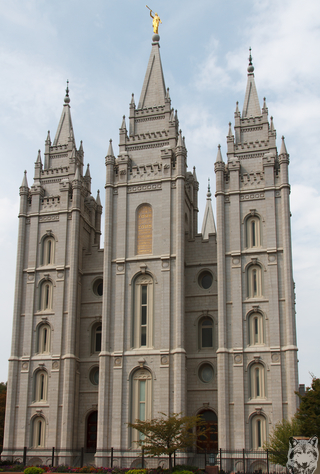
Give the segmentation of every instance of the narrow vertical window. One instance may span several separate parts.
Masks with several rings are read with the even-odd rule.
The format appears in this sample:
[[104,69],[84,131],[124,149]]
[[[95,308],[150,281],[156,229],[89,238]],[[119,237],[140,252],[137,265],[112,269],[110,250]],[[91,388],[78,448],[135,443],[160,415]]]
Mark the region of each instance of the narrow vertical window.
[[259,247],[261,246],[260,231],[260,220],[258,216],[250,216],[246,221],[246,247],[249,248],[254,248]]
[[52,237],[45,237],[42,243],[42,265],[50,265],[54,263],[54,238]]
[[33,419],[32,428],[33,431],[32,436],[32,447],[37,448],[44,447],[45,445],[45,420],[41,417],[36,417]]
[[248,330],[249,328],[249,337],[248,339],[249,345],[263,345],[264,343],[264,324],[263,315],[260,313],[252,313],[249,317],[248,321],[249,323]]
[[133,346],[137,348],[142,347],[151,347],[152,345],[153,308],[153,280],[151,276],[145,274],[140,276],[135,280],[134,291],[134,323]]
[[[144,369],[140,369],[135,371],[132,377],[131,386],[131,391],[132,395],[131,400],[131,411],[130,418],[133,423],[137,420],[144,421],[151,419],[151,411],[152,389],[152,378],[151,374],[148,370]],[[131,429],[131,441],[133,446],[136,447],[136,442],[143,439],[145,437],[136,430]]]
[[200,349],[211,348],[213,347],[213,322],[211,318],[207,317],[200,320],[199,329],[199,347]]
[[248,295],[249,298],[254,298],[261,297],[262,295],[262,276],[261,267],[257,264],[249,266],[247,273]]
[[43,370],[39,370],[41,371],[36,372],[35,381],[35,390],[34,401],[37,402],[46,402],[47,400],[47,380],[48,380],[47,376],[47,372]]
[[146,346],[146,339],[147,333],[146,335],[147,327],[147,286],[142,284],[141,289],[141,340],[140,345],[142,346]]
[[53,286],[51,282],[49,281],[45,281],[41,284],[40,291],[40,310],[44,311],[52,309],[52,292]]
[[101,323],[96,323],[92,326],[91,331],[91,354],[97,353],[101,352],[101,345],[102,331],[102,327]]
[[251,366],[250,375],[251,380],[250,383],[251,387],[250,391],[250,395],[251,399],[260,398],[265,398],[265,377],[264,366],[261,364],[254,364]]
[[37,343],[37,353],[50,353],[50,339],[51,333],[50,326],[47,324],[41,324],[38,326]]
[[251,423],[251,444],[253,449],[262,449],[266,440],[266,421],[263,415],[257,415],[252,418]]

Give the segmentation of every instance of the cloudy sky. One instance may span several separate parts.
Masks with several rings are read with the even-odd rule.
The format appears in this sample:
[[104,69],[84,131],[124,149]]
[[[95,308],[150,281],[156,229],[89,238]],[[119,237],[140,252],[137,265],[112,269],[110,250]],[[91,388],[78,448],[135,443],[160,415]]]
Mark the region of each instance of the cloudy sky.
[[[252,47],[256,83],[260,101],[266,96],[270,115],[274,117],[278,147],[283,134],[290,154],[291,201],[294,272],[296,296],[300,383],[310,384],[310,372],[320,377],[320,317],[317,296],[320,291],[320,198],[319,190],[320,164],[318,141],[320,126],[320,2],[316,0],[183,0],[148,0],[150,8],[159,13],[163,23],[159,29],[162,61],[166,84],[170,89],[172,106],[178,110],[180,125],[186,138],[189,167],[196,166],[200,187],[200,229],[205,204],[206,184],[209,176],[214,190],[214,163],[219,142],[225,159],[228,122],[232,121],[237,99],[242,110],[246,83],[248,48]],[[0,0],[0,152],[2,173],[0,197],[1,324],[0,339],[0,381],[7,381],[7,360],[10,354],[10,348],[18,221],[19,188],[26,168],[30,186],[38,148],[42,150],[48,129],[54,137],[62,109],[66,80],[69,79],[73,123],[77,145],[83,140],[86,163],[90,163],[93,194],[104,187],[104,161],[110,137],[117,144],[122,115],[127,114],[132,91],[139,97],[151,48],[152,25],[144,0]]]

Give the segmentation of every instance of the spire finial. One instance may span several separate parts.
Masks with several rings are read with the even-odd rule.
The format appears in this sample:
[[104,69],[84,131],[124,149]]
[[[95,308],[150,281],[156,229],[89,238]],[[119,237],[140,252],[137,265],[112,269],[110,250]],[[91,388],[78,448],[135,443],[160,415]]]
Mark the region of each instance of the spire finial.
[[248,73],[250,73],[250,74],[254,72],[254,68],[252,64],[252,59],[251,50],[251,46],[249,49],[249,65],[247,69]]
[[208,186],[207,195],[207,199],[210,199],[211,197],[210,182],[210,178],[208,178]]
[[69,90],[69,86],[68,88],[69,83],[68,79],[67,82],[66,95],[64,101],[67,105],[68,104],[70,103]]

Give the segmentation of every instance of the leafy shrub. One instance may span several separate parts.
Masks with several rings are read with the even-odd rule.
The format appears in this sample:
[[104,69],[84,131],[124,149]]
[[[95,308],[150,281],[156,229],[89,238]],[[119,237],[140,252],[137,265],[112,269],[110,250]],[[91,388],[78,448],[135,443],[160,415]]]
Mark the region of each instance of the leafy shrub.
[[174,472],[178,472],[180,474],[193,474],[193,471],[187,470],[180,470],[176,471],[174,467],[173,473]]
[[132,470],[128,470],[126,474],[145,474],[147,473],[147,469],[130,469]]
[[31,466],[33,467],[29,467],[24,470],[24,474],[43,474],[45,472],[44,469],[43,469],[39,467]]

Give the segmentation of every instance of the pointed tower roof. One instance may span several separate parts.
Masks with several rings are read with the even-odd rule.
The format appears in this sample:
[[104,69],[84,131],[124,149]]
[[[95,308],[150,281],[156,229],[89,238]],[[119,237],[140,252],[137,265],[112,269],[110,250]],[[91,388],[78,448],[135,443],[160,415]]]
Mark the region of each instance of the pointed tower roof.
[[204,214],[202,227],[202,231],[201,231],[203,239],[207,239],[209,238],[209,234],[216,234],[216,230],[213,212],[212,207],[211,197],[210,184],[210,179],[208,179],[208,190],[207,195],[206,206]]
[[69,81],[67,81],[66,95],[64,100],[64,104],[61,116],[55,137],[53,144],[53,146],[63,145],[67,145],[70,136],[74,142],[74,136],[72,123],[70,109],[70,103],[69,90],[68,85]]
[[250,50],[249,59],[248,74],[247,85],[244,102],[242,117],[243,118],[255,117],[261,115],[261,110],[260,106],[254,78],[254,68],[252,64],[251,47]]
[[21,186],[22,187],[24,187],[28,188],[27,173],[27,172],[25,169],[24,174],[23,180]]
[[219,143],[218,148],[218,150],[216,160],[216,162],[223,162],[221,151],[221,146]]
[[279,155],[288,155],[288,154],[285,143],[285,138],[286,137],[282,136],[281,146]]
[[140,109],[148,107],[152,107],[161,105],[165,105],[166,90],[162,67],[159,49],[160,48],[159,41],[160,38],[159,35],[154,35],[153,38],[152,48],[143,85],[138,106],[139,110]]
[[39,148],[37,157],[36,162],[36,163],[41,164],[42,164],[41,157],[41,151]]
[[97,205],[101,206],[100,192],[101,191],[97,190],[97,194],[96,201]]
[[109,140],[109,145],[107,155],[108,156],[114,157],[114,153],[112,143],[112,139]]

